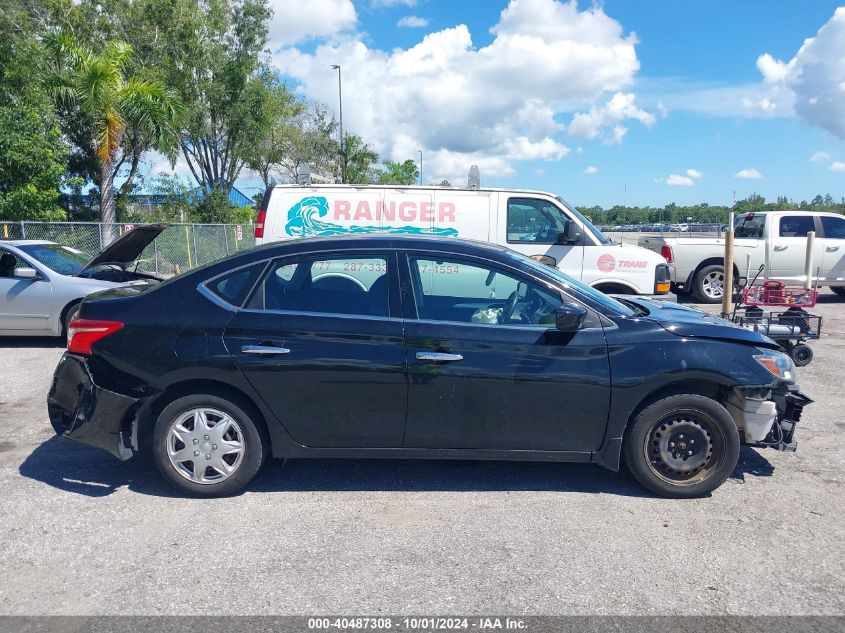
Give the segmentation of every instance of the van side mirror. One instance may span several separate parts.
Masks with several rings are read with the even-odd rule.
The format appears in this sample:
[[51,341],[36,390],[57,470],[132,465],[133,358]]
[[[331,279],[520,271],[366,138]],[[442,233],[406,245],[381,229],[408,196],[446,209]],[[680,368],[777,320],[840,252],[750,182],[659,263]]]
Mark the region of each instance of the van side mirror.
[[13,274],[15,278],[33,280],[38,278],[38,273],[34,268],[28,267],[19,267],[15,269]]
[[562,332],[574,332],[580,329],[587,314],[587,310],[579,305],[565,303],[557,308],[555,315],[555,324],[557,329]]
[[557,244],[575,244],[579,242],[582,236],[578,226],[576,223],[570,220],[567,224],[566,230],[558,233],[558,237]]

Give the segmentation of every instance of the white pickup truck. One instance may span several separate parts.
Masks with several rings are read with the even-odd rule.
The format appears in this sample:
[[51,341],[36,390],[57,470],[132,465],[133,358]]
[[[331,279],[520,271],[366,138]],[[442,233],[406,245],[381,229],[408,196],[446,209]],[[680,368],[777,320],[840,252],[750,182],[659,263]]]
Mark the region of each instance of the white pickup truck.
[[[800,286],[805,280],[804,271],[808,231],[815,231],[816,237],[813,252],[812,277],[821,286],[827,286],[838,295],[845,297],[845,217],[832,213],[801,211],[778,211],[762,213],[748,213],[737,216],[734,227],[734,276],[745,275],[748,267],[752,278],[763,264],[767,269],[762,276]],[[718,303],[722,299],[724,287],[724,237],[687,237],[647,236],[639,238],[639,245],[661,254],[670,266],[670,275],[675,293],[690,293],[701,303]]]

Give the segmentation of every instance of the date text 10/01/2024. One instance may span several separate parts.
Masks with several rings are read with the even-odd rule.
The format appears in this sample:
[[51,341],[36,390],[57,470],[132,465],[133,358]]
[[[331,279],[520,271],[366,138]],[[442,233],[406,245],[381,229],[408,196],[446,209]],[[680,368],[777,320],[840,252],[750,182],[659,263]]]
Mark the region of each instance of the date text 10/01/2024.
[[308,630],[387,630],[395,628],[401,630],[523,630],[527,629],[527,623],[523,620],[518,618],[482,617],[409,617],[395,618],[383,617],[376,617],[308,618]]

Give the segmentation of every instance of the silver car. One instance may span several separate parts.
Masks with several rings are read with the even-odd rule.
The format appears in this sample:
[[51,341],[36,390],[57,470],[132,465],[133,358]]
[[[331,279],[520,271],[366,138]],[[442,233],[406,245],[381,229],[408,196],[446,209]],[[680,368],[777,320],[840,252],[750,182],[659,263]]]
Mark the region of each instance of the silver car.
[[168,225],[157,224],[138,226],[113,242],[93,258],[78,250],[49,241],[37,240],[14,240],[0,241],[0,336],[62,336],[76,313],[81,299],[91,293],[124,285],[142,283],[156,283],[160,278],[130,269],[140,254]]

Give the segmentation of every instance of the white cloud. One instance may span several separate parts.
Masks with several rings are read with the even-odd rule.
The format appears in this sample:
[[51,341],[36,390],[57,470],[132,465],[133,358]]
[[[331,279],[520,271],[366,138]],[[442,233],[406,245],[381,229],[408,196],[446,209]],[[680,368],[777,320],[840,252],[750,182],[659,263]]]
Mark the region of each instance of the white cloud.
[[813,162],[825,162],[831,159],[831,155],[826,151],[817,151],[811,156],[810,161]]
[[585,174],[589,174],[590,175],[598,173],[598,168],[594,166],[588,166],[584,171]]
[[[839,7],[828,22],[822,26],[814,37],[806,39],[794,57],[787,62],[778,61],[768,54],[761,55],[756,62],[763,77],[764,85],[786,93],[791,97],[795,113],[810,125],[823,129],[840,138],[845,138],[845,52],[845,7]],[[771,108],[776,108],[780,105],[774,100]]]
[[761,173],[757,169],[751,168],[747,168],[739,171],[734,175],[735,178],[744,179],[762,179],[763,177]]
[[845,172],[845,162],[838,161],[834,161],[830,166],[830,170],[840,172]]
[[691,178],[695,179],[699,179],[703,178],[703,173],[695,169],[687,169],[686,171],[686,175]]
[[633,119],[650,128],[654,123],[656,119],[654,115],[641,109],[635,105],[635,95],[631,93],[616,92],[606,104],[598,106],[592,106],[588,112],[575,114],[567,129],[568,133],[572,136],[578,136],[593,139],[601,135],[605,143],[612,145],[620,143],[629,129],[619,123],[627,119]]
[[171,166],[170,159],[164,155],[156,151],[152,151],[147,154],[148,159],[143,161],[149,165],[149,173],[154,176],[159,176],[192,177],[192,173],[188,164],[183,155],[179,153],[176,160],[175,165]]
[[352,0],[309,0],[305,2],[292,2],[288,0],[270,0],[269,4],[273,12],[269,27],[269,45],[274,52],[280,47],[315,38],[325,37],[354,28],[357,23],[357,15]]
[[417,0],[371,0],[371,6],[375,8],[391,7],[402,6],[411,7],[416,5]]
[[426,27],[429,23],[428,19],[413,15],[409,15],[401,18],[397,23],[397,27],[412,28],[421,28]]
[[607,94],[613,95],[608,102],[584,114],[603,139],[611,143],[620,142],[627,130],[621,121],[632,118],[650,126],[655,117],[634,105],[634,95],[621,91],[632,83],[639,68],[633,35],[625,34],[621,25],[605,14],[598,3],[580,12],[576,0],[511,0],[492,29],[493,41],[475,48],[469,28],[462,24],[425,35],[414,47],[385,51],[370,47],[366,35],[337,37],[317,46],[313,53],[287,47],[273,55],[279,70],[297,80],[301,94],[332,106],[337,102],[337,75],[328,68],[331,63],[343,63],[344,128],[364,137],[387,159],[404,159],[422,149],[426,157],[426,178],[460,181],[473,161],[479,164],[483,177],[514,174],[514,160],[557,160],[570,152],[558,137],[567,127],[559,123],[560,115],[588,107]]
[[676,174],[670,174],[666,180],[666,184],[672,186],[693,186],[694,182],[693,178]]

